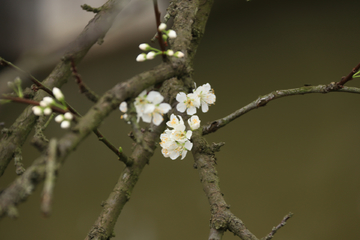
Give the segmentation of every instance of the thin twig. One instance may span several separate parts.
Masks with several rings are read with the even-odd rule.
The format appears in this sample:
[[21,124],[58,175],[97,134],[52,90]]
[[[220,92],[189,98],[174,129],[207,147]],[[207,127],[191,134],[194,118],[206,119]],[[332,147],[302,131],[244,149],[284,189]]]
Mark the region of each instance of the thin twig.
[[352,69],[352,70],[347,76],[342,78],[340,82],[336,83],[337,86],[341,88],[342,88],[344,84],[353,79],[353,75],[359,71],[360,67],[360,62],[356,67]]
[[272,239],[275,233],[286,224],[287,220],[289,220],[293,215],[294,214],[290,212],[290,213],[285,216],[280,223],[281,224],[279,224],[275,227],[273,227],[272,231],[264,238],[260,239],[263,240],[268,240]]
[[[158,28],[161,23],[161,22],[160,18],[161,14],[159,10],[157,0],[153,0],[155,15],[156,21],[157,37],[160,47],[161,51],[164,52],[165,52],[166,48],[165,50],[166,42],[165,44],[162,36],[162,32]],[[167,55],[163,54],[162,55],[163,62],[166,62],[166,56]]]
[[72,73],[75,78],[77,84],[78,84],[80,91],[80,93],[84,93],[87,98],[91,101],[95,103],[98,101],[99,97],[95,92],[94,92],[83,82],[81,77],[77,70],[74,59],[71,59],[71,69]]
[[228,124],[239,117],[250,111],[266,105],[269,102],[276,99],[288,96],[301,95],[312,93],[317,93],[340,92],[344,92],[355,93],[360,94],[360,88],[352,87],[346,87],[338,88],[336,83],[331,83],[327,85],[309,86],[292,89],[274,91],[266,95],[261,96],[249,104],[237,110],[229,115],[225,117],[211,122],[204,126],[203,127],[203,135],[205,135],[214,132]]
[[57,144],[57,140],[55,139],[51,139],[49,143],[48,157],[46,163],[46,171],[45,169],[46,174],[42,196],[41,210],[44,216],[46,217],[50,216],[51,212],[51,206],[53,195],[53,191],[56,179],[56,166]]

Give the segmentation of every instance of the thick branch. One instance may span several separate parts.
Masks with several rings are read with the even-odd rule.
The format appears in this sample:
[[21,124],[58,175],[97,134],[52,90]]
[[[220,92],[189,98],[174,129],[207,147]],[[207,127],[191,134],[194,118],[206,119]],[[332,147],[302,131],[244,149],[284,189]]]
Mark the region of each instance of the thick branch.
[[[117,84],[115,87],[110,90],[89,110],[87,114],[82,117],[74,128],[58,141],[57,148],[57,163],[62,164],[67,156],[95,129],[100,125],[103,120],[112,110],[117,109],[120,103],[126,99],[136,97],[143,89],[163,81],[172,77],[176,73],[170,65],[162,64],[154,69],[136,76],[125,82]],[[39,182],[43,181],[45,174],[45,162],[47,158],[47,155],[43,155],[35,161],[34,165],[28,168],[27,171],[12,184],[0,194],[0,217],[3,216],[21,202],[27,199]]]
[[[92,19],[79,36],[68,48],[64,61],[60,61],[50,75],[43,82],[44,85],[51,89],[54,87],[61,87],[67,80],[71,73],[70,66],[70,62],[66,60],[73,58],[76,63],[80,62],[92,46],[97,42],[102,40],[112,24],[117,14],[122,10],[124,6],[129,0],[110,0],[102,6],[102,11],[100,12]],[[22,146],[33,127],[37,118],[32,113],[30,105],[23,112],[16,120],[9,129],[10,134],[4,135],[0,142],[0,176],[2,176],[15,151],[16,147]],[[33,100],[39,101],[48,94],[38,90]]]
[[360,94],[360,88],[352,87],[345,87],[338,89],[336,83],[332,83],[328,85],[308,86],[299,88],[284,90],[279,90],[275,91],[263,96],[261,96],[257,99],[249,104],[245,106],[225,117],[211,122],[203,127],[203,135],[205,135],[216,131],[220,128],[225,126],[237,118],[241,116],[250,111],[266,105],[269,102],[276,99],[288,96],[301,95],[312,93],[319,93],[338,92],[342,92],[355,93]]

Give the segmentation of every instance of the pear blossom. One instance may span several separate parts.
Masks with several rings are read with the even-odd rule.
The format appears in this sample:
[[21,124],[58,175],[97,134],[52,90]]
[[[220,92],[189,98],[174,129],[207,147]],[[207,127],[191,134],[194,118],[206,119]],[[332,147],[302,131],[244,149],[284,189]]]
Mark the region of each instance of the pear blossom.
[[159,125],[163,120],[163,114],[166,114],[171,108],[171,106],[167,103],[163,103],[161,102],[165,99],[164,98],[160,93],[155,91],[151,91],[147,94],[145,89],[135,100],[134,104],[136,109],[138,122],[141,117],[144,122],[151,123],[152,121],[155,125]]
[[179,102],[176,107],[179,112],[185,112],[186,109],[188,115],[192,115],[196,113],[196,107],[197,109],[200,105],[200,99],[197,94],[191,93],[187,94],[187,95],[183,92],[181,92],[177,94],[176,99]]
[[184,125],[184,122],[181,116],[177,116],[180,118],[178,119],[175,114],[171,114],[170,119],[166,124],[168,124],[166,125],[172,128],[174,128],[179,125]]
[[207,112],[209,108],[208,109],[208,105],[214,104],[216,100],[216,97],[209,83],[203,85],[198,87],[194,92],[200,99],[202,112]]
[[170,49],[166,51],[166,55],[171,56],[175,55],[174,54],[174,51]]
[[191,130],[195,130],[199,128],[200,126],[200,122],[201,122],[198,116],[195,115],[193,116],[192,117],[188,119],[188,123],[191,129]]
[[181,160],[185,158],[187,151],[191,151],[193,144],[190,140],[192,135],[192,130],[185,131],[185,127],[183,119],[179,116],[172,114],[169,121],[166,124],[173,130],[167,129],[159,136],[161,140],[160,145],[163,149],[161,151],[164,157],[168,157],[174,160],[181,156]]

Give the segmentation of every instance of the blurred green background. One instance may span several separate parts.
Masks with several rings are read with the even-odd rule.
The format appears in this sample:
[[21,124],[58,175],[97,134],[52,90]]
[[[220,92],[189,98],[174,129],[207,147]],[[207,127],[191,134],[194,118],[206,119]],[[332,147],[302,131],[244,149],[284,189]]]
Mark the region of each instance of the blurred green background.
[[[296,215],[274,237],[279,240],[321,239],[334,240],[346,238],[351,239],[360,239],[359,227],[360,223],[360,126],[359,95],[344,93],[331,93],[288,97],[271,102],[265,107],[254,110],[207,137],[209,142],[227,142],[217,155],[218,171],[221,182],[220,186],[231,209],[256,236],[263,237],[290,211]],[[216,92],[217,101],[207,114],[198,113],[203,123],[225,116],[256,99],[260,95],[276,90],[300,87],[306,84],[318,85],[340,80],[342,76],[347,75],[360,60],[359,45],[360,34],[358,30],[360,1],[308,1],[224,0],[215,2],[195,63],[195,79],[198,85],[209,82]],[[84,239],[101,210],[101,202],[107,198],[124,166],[92,134],[70,156],[60,171],[55,189],[52,216],[45,219],[40,213],[40,202],[41,184],[27,201],[19,206],[20,217],[16,220],[5,218],[0,222],[0,239],[53,239]],[[209,231],[209,207],[190,154],[182,161],[165,159],[158,149],[141,176],[128,203],[117,221],[114,239],[139,240],[160,240],[207,239]],[[152,29],[141,34],[134,32],[135,37],[122,47],[107,46],[107,38],[102,46],[96,46],[77,68],[84,80],[92,89],[101,94],[119,82],[159,64],[161,59],[140,63],[134,61],[140,51],[137,44],[148,41],[153,35]],[[121,120],[119,111],[115,111],[105,120],[100,129],[115,145],[122,146],[126,153],[130,154],[132,141],[126,136],[131,129]],[[63,90],[68,101],[83,114],[91,107],[91,103],[78,93],[78,88],[71,77]],[[0,121],[9,126],[25,106],[16,103],[0,106]],[[40,153],[27,143],[23,147],[24,166],[29,166]],[[0,188],[4,188],[17,177],[12,163],[0,181]],[[48,137],[60,137],[65,133],[53,122],[45,132]],[[38,73],[37,77],[42,79],[52,70],[49,68]],[[227,231],[223,239],[239,239]],[[360,87],[359,80],[353,80],[346,85]],[[137,14],[134,10],[132,17],[141,23]],[[150,0],[144,8],[152,11]],[[111,50],[102,52],[103,47]]]

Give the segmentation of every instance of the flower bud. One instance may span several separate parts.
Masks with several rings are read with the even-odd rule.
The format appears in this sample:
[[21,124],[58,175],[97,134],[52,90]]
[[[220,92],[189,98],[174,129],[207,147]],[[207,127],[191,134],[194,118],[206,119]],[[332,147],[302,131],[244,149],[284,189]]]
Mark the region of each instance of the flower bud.
[[64,100],[64,96],[60,89],[56,87],[54,87],[52,92],[53,92],[54,95],[57,100],[62,101]]
[[14,88],[15,84],[14,83],[9,81],[7,84],[9,88]]
[[182,51],[178,51],[173,55],[176,57],[180,58],[184,57],[184,53],[180,52]]
[[15,84],[17,85],[21,85],[21,81],[20,77],[16,77],[14,81]]
[[173,56],[174,55],[174,51],[170,49],[166,51],[166,54],[169,56]]
[[60,123],[64,120],[64,116],[61,114],[57,116],[56,116],[54,120],[59,123]]
[[125,101],[121,103],[119,107],[120,111],[124,113],[127,112],[127,104]]
[[146,55],[146,59],[151,59],[149,60],[154,59],[155,55],[155,52],[152,51],[150,52]]
[[38,116],[39,116],[43,115],[43,111],[41,107],[38,106],[34,106],[32,109],[33,113]]
[[146,60],[146,54],[144,53],[140,54],[139,54],[136,59],[137,62],[142,62]]
[[168,33],[169,38],[171,38],[172,39],[177,37],[177,35],[175,31],[173,30],[169,30]]
[[139,47],[140,49],[145,51],[148,50],[149,46],[150,47],[148,44],[144,43],[140,44]]
[[62,127],[60,128],[66,129],[70,127],[70,121],[65,120],[63,121],[62,121],[60,125]]
[[159,31],[162,31],[166,29],[167,25],[165,23],[161,23],[158,28]]
[[72,113],[68,112],[67,111],[64,115],[64,118],[67,120],[72,120],[73,118],[73,117]]
[[52,109],[49,107],[47,107],[43,110],[45,116],[46,115],[50,115],[52,113]]

